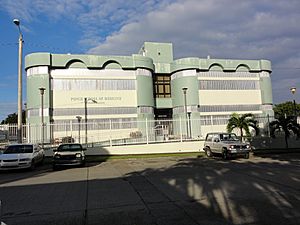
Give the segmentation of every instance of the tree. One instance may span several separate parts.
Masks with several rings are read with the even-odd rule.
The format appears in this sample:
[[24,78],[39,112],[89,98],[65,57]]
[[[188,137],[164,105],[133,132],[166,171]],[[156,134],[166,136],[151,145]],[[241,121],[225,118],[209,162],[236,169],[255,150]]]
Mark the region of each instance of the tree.
[[286,148],[288,148],[288,138],[290,137],[291,133],[295,134],[299,139],[300,135],[300,125],[295,121],[293,116],[288,117],[282,116],[277,119],[271,122],[270,123],[270,131],[271,137],[275,138],[275,132],[278,131],[282,131],[284,132]]
[[[6,119],[2,120],[1,124],[16,124],[18,121],[18,117],[17,113],[11,113],[13,114],[9,114]],[[23,110],[22,113],[22,123],[25,123],[25,110]]]
[[[279,104],[276,104],[273,109],[275,114],[276,119],[277,118],[282,117],[286,117],[295,116],[295,114],[294,103],[290,101],[282,103]],[[296,104],[296,114],[299,115],[300,109],[300,104]]]
[[255,131],[256,135],[260,134],[259,133],[258,121],[256,120],[254,115],[251,113],[247,113],[242,115],[236,114],[238,113],[233,113],[228,121],[227,127],[227,131],[229,132],[233,132],[231,131],[236,128],[240,130],[241,140],[243,140],[243,131],[245,131],[247,136],[251,136],[249,127],[252,127]]

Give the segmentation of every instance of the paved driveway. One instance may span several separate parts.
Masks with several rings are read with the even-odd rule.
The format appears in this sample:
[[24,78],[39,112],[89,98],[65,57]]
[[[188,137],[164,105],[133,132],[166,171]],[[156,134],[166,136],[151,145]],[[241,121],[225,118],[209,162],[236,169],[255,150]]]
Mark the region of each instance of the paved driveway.
[[201,224],[205,225],[230,224],[289,224],[300,225],[300,154],[278,156],[276,157],[251,157],[250,160],[240,159],[225,161],[218,159],[199,158],[195,157],[187,158],[176,157],[128,160],[114,160],[101,163],[88,164],[86,168],[74,168],[56,171],[52,171],[49,165],[45,165],[32,172],[0,172],[0,198],[3,204],[2,211],[2,219],[7,225],[62,224],[78,225],[88,224],[161,225],[188,225]]

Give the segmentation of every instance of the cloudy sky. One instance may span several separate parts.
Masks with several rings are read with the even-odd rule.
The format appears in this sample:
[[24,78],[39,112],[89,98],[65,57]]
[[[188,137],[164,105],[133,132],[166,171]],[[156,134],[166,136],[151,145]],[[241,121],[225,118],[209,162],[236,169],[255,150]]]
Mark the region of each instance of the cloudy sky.
[[[15,18],[21,19],[21,27],[24,37],[24,55],[34,52],[69,53],[88,53],[106,55],[129,55],[137,53],[144,41],[173,42],[175,58],[188,57],[192,56],[206,58],[207,54],[214,58],[255,59],[267,59],[272,61],[272,70],[273,100],[275,104],[294,99],[300,103],[300,0],[152,0],[20,0],[16,1],[6,0],[0,0],[0,64],[1,68],[0,77],[0,120],[4,119],[8,113],[17,112],[17,78],[18,32],[17,27],[11,22]],[[293,97],[288,89],[293,86],[297,87],[299,91]],[[24,102],[26,102],[26,82],[24,82]]]

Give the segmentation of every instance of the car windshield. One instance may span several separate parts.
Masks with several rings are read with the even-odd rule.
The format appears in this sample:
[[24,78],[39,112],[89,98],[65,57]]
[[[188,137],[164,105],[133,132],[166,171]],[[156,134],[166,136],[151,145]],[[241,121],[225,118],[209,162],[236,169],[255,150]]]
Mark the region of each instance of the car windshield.
[[220,137],[222,141],[238,141],[238,139],[236,135],[234,134],[221,134]]
[[32,153],[33,151],[33,146],[31,145],[11,145],[13,146],[8,146],[5,150],[3,154],[10,154],[27,153]]
[[77,150],[81,151],[82,149],[81,145],[79,144],[69,144],[65,145],[60,145],[57,149],[57,151],[79,151]]

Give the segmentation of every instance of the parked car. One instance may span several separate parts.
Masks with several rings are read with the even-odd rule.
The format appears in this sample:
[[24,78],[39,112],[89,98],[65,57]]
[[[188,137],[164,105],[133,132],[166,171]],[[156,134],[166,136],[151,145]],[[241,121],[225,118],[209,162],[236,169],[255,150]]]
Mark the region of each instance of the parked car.
[[37,164],[42,164],[44,160],[45,155],[44,151],[39,145],[35,144],[12,144],[7,146],[4,150],[2,154],[0,154],[0,170],[19,169],[27,168],[34,169]]
[[53,169],[55,170],[60,166],[85,165],[85,152],[83,151],[87,150],[83,148],[81,144],[73,143],[69,143],[71,144],[62,144],[56,149],[54,149],[53,160]]
[[206,137],[203,150],[205,151],[207,156],[210,157],[214,155],[215,154],[222,155],[223,159],[228,159],[229,157],[238,156],[242,156],[247,159],[249,158],[249,155],[251,148],[250,144],[241,142],[234,133],[208,133]]

